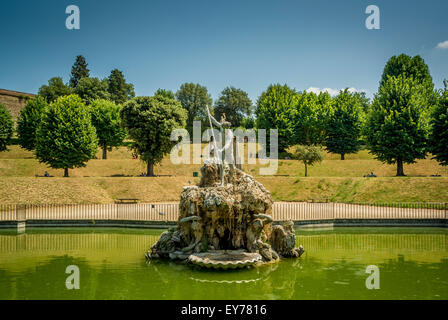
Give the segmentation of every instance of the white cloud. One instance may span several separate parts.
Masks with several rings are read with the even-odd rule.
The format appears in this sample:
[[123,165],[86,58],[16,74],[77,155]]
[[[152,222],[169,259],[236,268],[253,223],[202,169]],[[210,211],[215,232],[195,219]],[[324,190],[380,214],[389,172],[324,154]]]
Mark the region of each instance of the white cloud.
[[437,48],[442,49],[448,49],[448,40],[438,43]]
[[[316,87],[310,87],[305,91],[308,92],[312,92],[316,94],[318,94],[322,92],[327,92],[332,96],[336,96],[338,93],[339,95],[340,90],[344,90],[346,88],[342,89],[326,88],[321,88],[323,89]],[[351,87],[347,89],[349,90],[348,91],[353,93],[354,92],[367,92],[367,90],[359,90],[355,88]]]

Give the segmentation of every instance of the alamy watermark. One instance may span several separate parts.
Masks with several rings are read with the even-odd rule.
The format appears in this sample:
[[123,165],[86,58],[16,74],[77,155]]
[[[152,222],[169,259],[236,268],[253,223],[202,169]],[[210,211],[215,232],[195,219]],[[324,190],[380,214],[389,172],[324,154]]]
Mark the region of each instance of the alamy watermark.
[[374,265],[370,265],[366,267],[365,273],[370,275],[366,278],[365,284],[367,289],[371,290],[372,289],[380,289],[380,272],[378,266]]
[[65,273],[70,275],[66,278],[65,285],[68,290],[70,290],[76,289],[76,290],[80,289],[80,271],[78,266],[74,265],[70,265],[66,267]]

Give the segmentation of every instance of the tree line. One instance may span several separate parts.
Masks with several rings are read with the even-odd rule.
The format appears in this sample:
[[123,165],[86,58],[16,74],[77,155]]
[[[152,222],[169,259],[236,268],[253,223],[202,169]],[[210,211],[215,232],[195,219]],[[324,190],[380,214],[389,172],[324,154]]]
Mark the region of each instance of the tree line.
[[[92,78],[84,56],[78,56],[73,66],[69,83],[65,84],[60,76],[52,78],[40,88],[37,96],[29,101],[19,115],[17,126],[18,141],[23,148],[35,152],[36,158],[54,168],[63,168],[67,177],[69,169],[84,166],[88,160],[96,157],[98,146],[103,149],[103,159],[107,159],[107,151],[122,144],[127,136],[132,142],[130,146],[134,155],[147,163],[147,176],[154,176],[154,167],[172,147],[174,143],[169,139],[172,129],[185,128],[191,133],[194,120],[207,122],[206,106],[210,106],[213,114],[219,119],[224,112],[233,127],[249,128],[278,129],[279,154],[287,154],[304,162],[306,166],[323,159],[319,151],[322,145],[327,151],[338,154],[344,159],[346,154],[358,152],[363,145],[380,161],[397,165],[397,176],[404,175],[403,164],[412,163],[427,156],[429,151],[443,166],[448,164],[447,138],[448,132],[448,104],[447,81],[444,90],[435,90],[428,66],[420,56],[411,57],[403,54],[391,58],[386,64],[380,81],[379,88],[371,102],[364,93],[342,90],[333,98],[327,93],[300,92],[285,85],[275,84],[269,86],[259,97],[254,105],[245,91],[232,87],[225,88],[214,103],[206,87],[199,84],[183,83],[177,92],[159,88],[152,97],[135,97],[134,86],[126,82],[122,72],[114,68],[106,79]],[[6,108],[0,105],[0,151],[5,150],[14,131],[12,118]]]

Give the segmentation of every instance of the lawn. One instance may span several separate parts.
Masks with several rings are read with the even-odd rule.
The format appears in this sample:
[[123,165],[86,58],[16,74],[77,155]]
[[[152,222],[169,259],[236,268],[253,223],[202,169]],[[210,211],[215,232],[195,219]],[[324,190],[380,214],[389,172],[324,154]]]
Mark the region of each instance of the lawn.
[[[49,168],[35,159],[32,153],[14,145],[9,147],[9,151],[0,153],[0,203],[110,203],[119,198],[137,198],[144,202],[177,201],[183,186],[196,184],[200,178],[193,178],[193,171],[199,171],[200,165],[173,165],[168,156],[154,169],[158,177],[138,177],[146,168],[141,161],[134,159],[126,147],[121,147],[110,152],[107,160],[101,160],[101,151],[98,152],[98,158],[88,162],[86,167],[70,170],[70,178],[62,178],[64,171]],[[302,164],[293,160],[280,160],[278,164],[278,173],[274,176],[259,176],[259,170],[262,165],[245,165],[244,170],[254,176],[270,190],[274,200],[295,201],[305,201],[309,199],[325,198],[340,202],[448,202],[448,170],[429,158],[410,165],[405,165],[406,177],[395,177],[395,166],[384,164],[374,159],[367,151],[363,150],[356,154],[349,155],[341,162],[338,155],[326,154],[322,163],[309,168],[309,177],[303,177],[304,169]],[[36,177],[46,171],[55,177],[50,178]],[[378,178],[366,178],[362,176],[373,171]],[[430,177],[437,174],[442,177]]]

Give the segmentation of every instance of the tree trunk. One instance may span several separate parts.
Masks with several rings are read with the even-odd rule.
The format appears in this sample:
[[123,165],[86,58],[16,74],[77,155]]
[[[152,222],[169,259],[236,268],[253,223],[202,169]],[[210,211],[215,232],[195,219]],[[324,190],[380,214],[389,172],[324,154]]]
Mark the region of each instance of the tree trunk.
[[345,160],[345,154],[341,154],[341,160]]
[[307,177],[307,163],[305,163],[305,177]]
[[68,168],[64,168],[64,177],[69,177],[69,173]]
[[405,176],[403,166],[403,161],[400,159],[398,159],[397,162],[397,172],[396,176]]
[[147,175],[148,177],[152,177],[155,176],[154,173],[154,164],[150,162],[147,162]]
[[107,159],[107,147],[105,143],[102,148],[103,149],[102,158],[103,159]]

